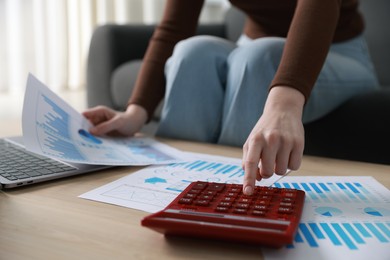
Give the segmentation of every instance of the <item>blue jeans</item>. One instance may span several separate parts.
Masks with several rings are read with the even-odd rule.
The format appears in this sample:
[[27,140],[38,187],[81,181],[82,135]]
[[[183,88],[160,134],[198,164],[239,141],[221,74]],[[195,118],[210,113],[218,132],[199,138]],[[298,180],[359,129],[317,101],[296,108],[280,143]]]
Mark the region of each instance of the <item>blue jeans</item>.
[[[165,64],[166,86],[165,100],[157,135],[166,137],[236,146],[242,146],[261,115],[268,93],[270,84],[274,76],[280,61],[285,42],[285,38],[271,37],[250,40],[244,36],[236,43],[212,36],[195,36],[180,42],[175,46],[173,54]],[[364,40],[361,36],[348,41],[332,45],[322,69],[310,96],[305,105],[302,121],[306,123],[319,119],[336,108],[348,99],[358,94],[377,88],[379,84]]]

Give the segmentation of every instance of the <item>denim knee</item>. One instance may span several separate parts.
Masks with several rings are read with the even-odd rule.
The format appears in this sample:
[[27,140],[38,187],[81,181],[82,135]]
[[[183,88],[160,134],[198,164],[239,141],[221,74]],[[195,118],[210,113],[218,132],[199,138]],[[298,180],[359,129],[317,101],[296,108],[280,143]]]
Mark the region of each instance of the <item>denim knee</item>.
[[218,58],[226,59],[229,54],[236,45],[234,43],[218,37],[202,35],[203,36],[195,36],[181,41],[177,43],[173,51],[172,57],[169,59],[177,61],[182,61],[195,62],[199,60],[206,61],[212,59]]
[[266,37],[264,38],[256,39],[242,45],[234,50],[229,57],[228,62],[230,65],[238,67],[247,67],[248,71],[259,70],[266,70],[274,74],[280,62],[285,44],[285,39],[277,37]]

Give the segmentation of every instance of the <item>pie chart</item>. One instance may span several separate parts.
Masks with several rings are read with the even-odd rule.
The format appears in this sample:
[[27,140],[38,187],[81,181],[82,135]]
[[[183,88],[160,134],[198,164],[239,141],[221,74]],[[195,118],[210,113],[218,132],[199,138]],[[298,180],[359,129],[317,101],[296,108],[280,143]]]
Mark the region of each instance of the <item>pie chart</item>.
[[342,214],[342,211],[340,209],[333,207],[319,207],[315,209],[315,212],[323,216],[327,217],[331,217],[338,216]]
[[379,217],[390,216],[390,209],[380,208],[366,207],[368,208],[364,208],[364,212],[369,215]]

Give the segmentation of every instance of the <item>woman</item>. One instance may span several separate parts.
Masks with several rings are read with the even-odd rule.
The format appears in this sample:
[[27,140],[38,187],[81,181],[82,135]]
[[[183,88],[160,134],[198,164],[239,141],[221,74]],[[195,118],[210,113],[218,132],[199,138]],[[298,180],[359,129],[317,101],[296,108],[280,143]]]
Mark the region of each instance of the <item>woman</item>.
[[362,35],[364,24],[363,19],[358,10],[358,0],[306,0],[286,1],[264,0],[230,0],[232,4],[243,11],[247,17],[242,35],[237,43],[209,36],[194,36],[204,0],[167,0],[164,15],[149,44],[139,76],[125,112],[115,111],[105,107],[98,107],[85,111],[84,115],[96,126],[89,130],[96,135],[116,133],[131,136],[149,121],[156,107],[165,95],[165,100],[161,120],[157,134],[162,136],[238,146],[243,146],[243,167],[245,171],[243,190],[248,195],[252,193],[256,179],[267,178],[274,173],[282,175],[289,169],[297,170],[300,165],[304,148],[304,131],[303,124],[318,119],[331,111],[347,99],[378,85],[374,70]]

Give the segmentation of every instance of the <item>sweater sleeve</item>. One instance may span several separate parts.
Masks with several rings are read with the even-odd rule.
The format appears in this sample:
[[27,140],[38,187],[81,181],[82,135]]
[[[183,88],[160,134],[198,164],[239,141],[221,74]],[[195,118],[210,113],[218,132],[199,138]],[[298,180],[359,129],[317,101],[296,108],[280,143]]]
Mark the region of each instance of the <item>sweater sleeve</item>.
[[165,92],[165,85],[164,66],[167,59],[171,56],[174,47],[176,43],[195,34],[199,17],[203,4],[204,0],[167,0],[163,17],[160,23],[156,28],[150,41],[147,50],[143,59],[143,63],[132,94],[129,100],[128,104],[136,104],[145,108],[148,114],[148,120],[149,122],[157,106],[164,96]]
[[302,93],[307,100],[323,65],[334,36],[335,30],[337,26],[340,13],[341,0],[298,0],[294,15],[287,35],[286,43],[279,67],[271,84],[270,88],[277,86],[288,86],[296,89]]

